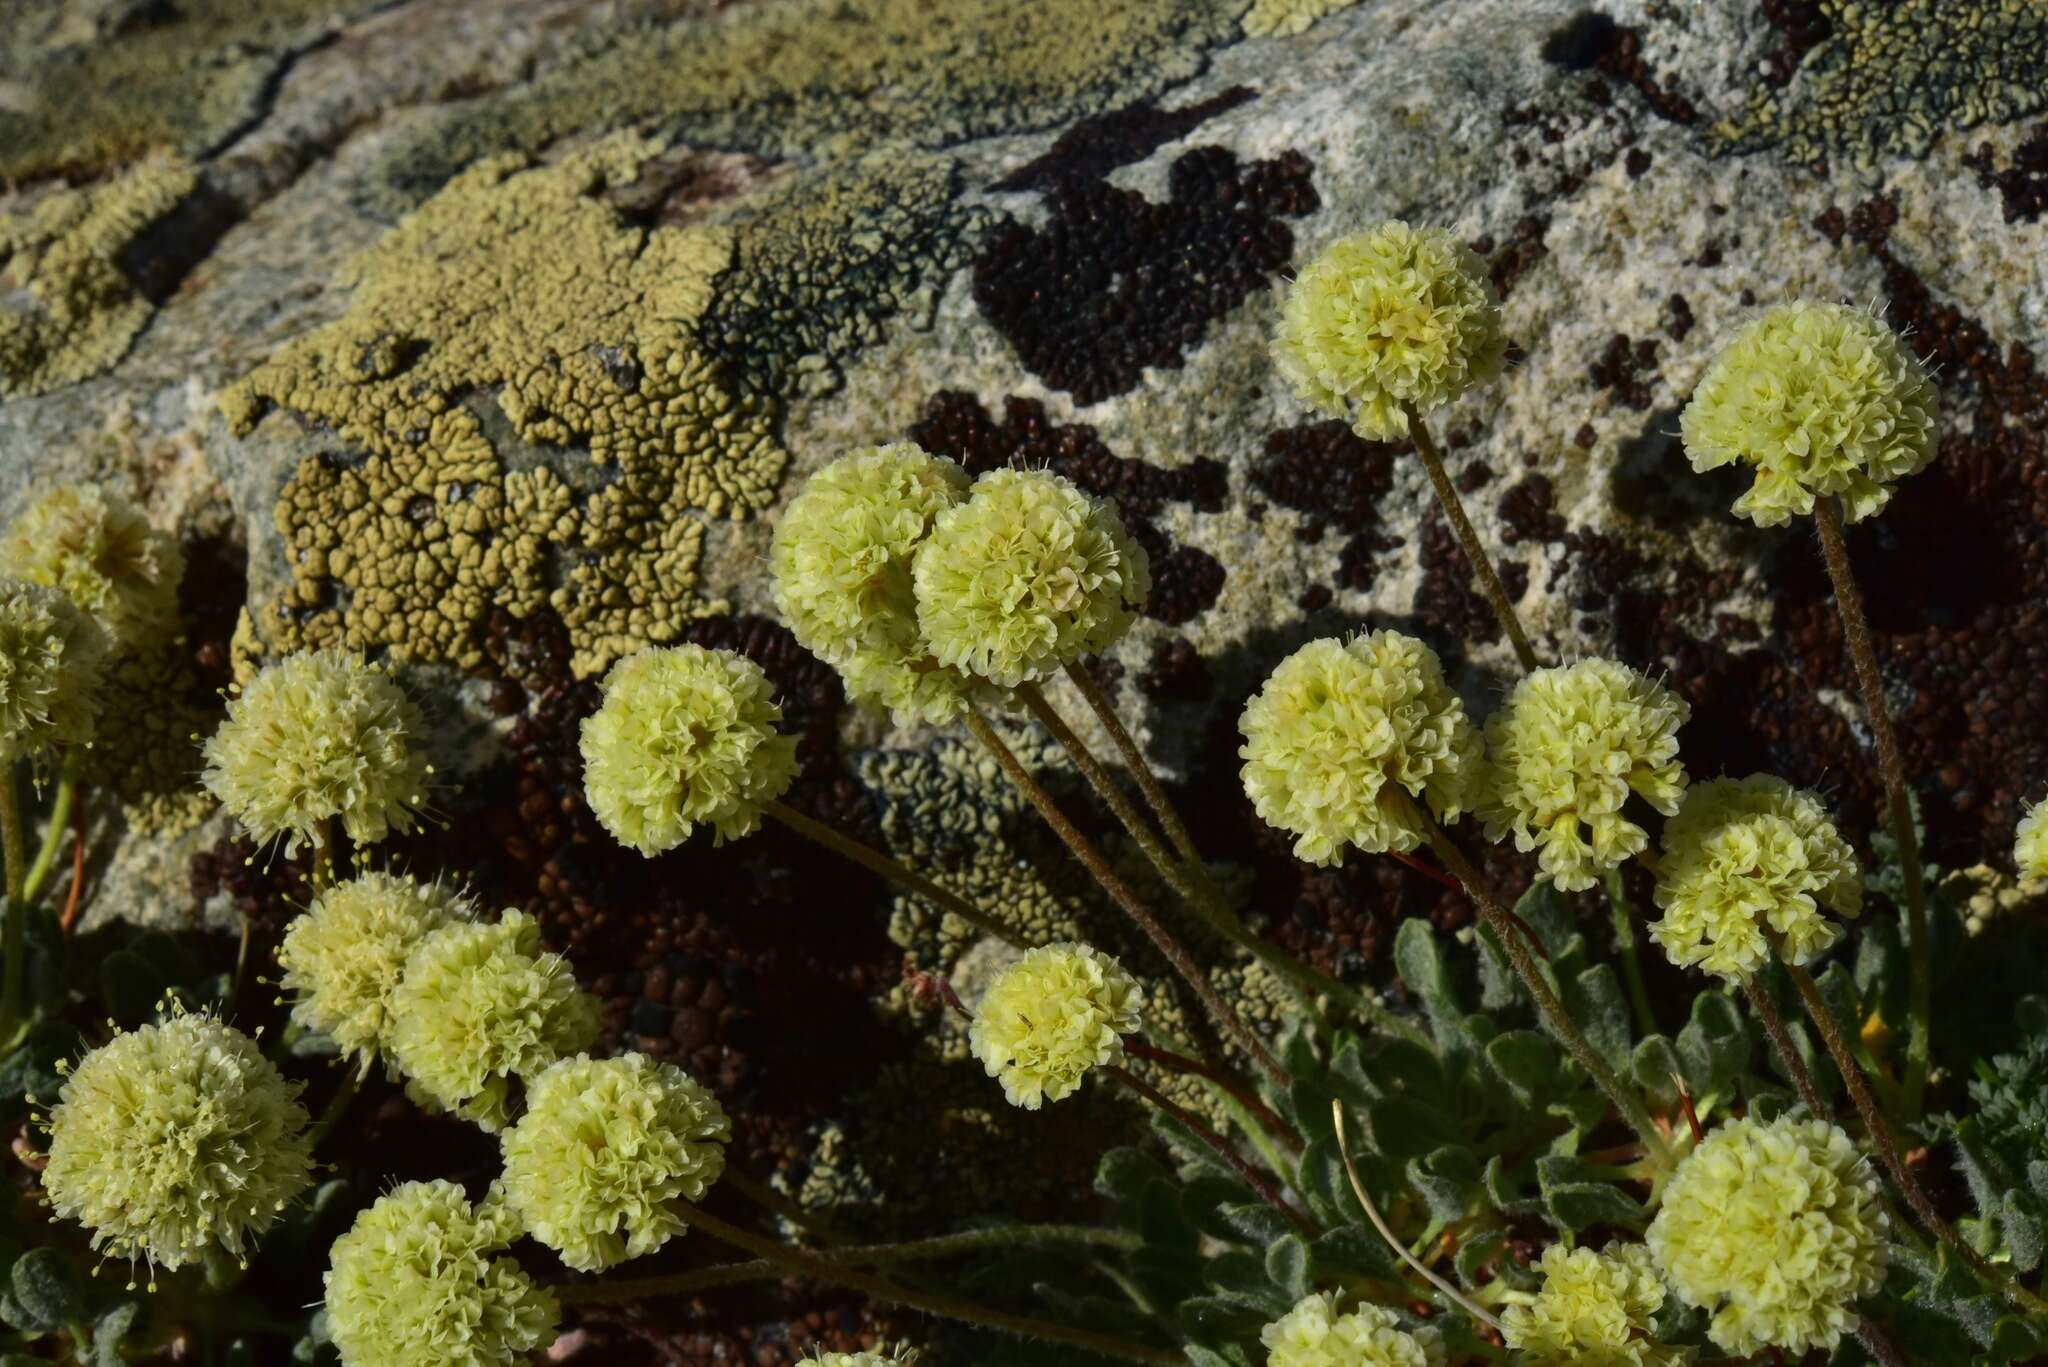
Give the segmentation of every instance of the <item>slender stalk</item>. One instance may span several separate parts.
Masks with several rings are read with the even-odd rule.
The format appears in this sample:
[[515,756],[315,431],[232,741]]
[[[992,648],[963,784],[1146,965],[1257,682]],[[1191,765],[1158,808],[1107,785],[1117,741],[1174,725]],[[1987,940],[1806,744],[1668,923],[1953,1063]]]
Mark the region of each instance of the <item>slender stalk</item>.
[[19,801],[19,775],[14,765],[0,765],[0,859],[4,859],[6,898],[6,921],[0,951],[5,954],[4,970],[0,974],[0,1045],[11,1047],[18,1023],[25,971],[27,903],[24,894],[27,861]]
[[1890,826],[1897,847],[1905,893],[1910,952],[1909,1027],[1902,1101],[1909,1116],[1920,1114],[1931,1057],[1932,958],[1922,863],[1913,818],[1903,757],[1887,702],[1863,603],[1846,548],[1838,503],[1831,498],[1815,501],[1815,521],[1827,571],[1831,579],[1853,668],[1869,719],[1886,794]]
[[1411,405],[1404,405],[1411,437],[1452,529],[1500,626],[1509,639],[1523,671],[1532,673],[1540,665],[1491,559],[1465,511],[1461,497],[1447,474],[1441,456],[1421,415]]
[[1129,915],[1194,992],[1216,1023],[1282,1088],[1290,1087],[1292,1079],[1263,1043],[1202,972],[1185,949],[1109,865],[1106,859],[1067,817],[978,710],[971,710],[966,720],[971,731],[989,751],[1011,781],[1123,911]]
[[[1001,1312],[955,1296],[910,1289],[820,1255],[791,1248],[727,1222],[686,1202],[675,1202],[672,1207],[683,1220],[713,1238],[773,1264],[786,1275],[799,1276],[862,1293],[879,1302],[898,1305],[1031,1340],[1071,1345],[1119,1360],[1184,1367],[1184,1358],[1176,1351],[1151,1347],[1053,1322]],[[598,1282],[573,1289],[573,1300],[584,1305],[630,1299],[639,1294],[643,1281]]]
[[359,1066],[348,1071],[338,1088],[309,1132],[308,1141],[310,1147],[316,1147],[345,1113],[357,1095],[377,1057],[373,1054],[366,1054]]
[[1254,1167],[1225,1139],[1200,1119],[1121,1066],[1109,1065],[1105,1069],[1112,1077],[1141,1096],[1187,1129],[1228,1164],[1249,1187],[1290,1221],[1305,1238],[1314,1239],[1321,1233],[1305,1214],[1289,1204],[1267,1176]]
[[25,905],[36,905],[53,870],[58,850],[70,827],[72,808],[78,784],[78,762],[75,748],[68,748],[61,763],[48,822],[36,856],[25,877],[22,894]]
[[753,1203],[824,1244],[842,1244],[848,1242],[833,1227],[767,1182],[728,1162],[719,1179]]
[[1145,755],[1119,717],[1112,701],[1093,676],[1076,662],[1065,666],[1066,675],[1095,714],[1139,785],[1149,807],[1179,854],[1198,875],[1205,867],[1191,834]]
[[1833,1120],[1831,1109],[1819,1094],[1811,1075],[1799,1054],[1775,1005],[1753,977],[1743,983],[1745,993],[1772,1043],[1774,1050],[1810,1114],[1817,1119]]
[[1621,954],[1624,980],[1639,1030],[1645,1035],[1657,1033],[1658,1027],[1649,999],[1637,948],[1634,920],[1626,892],[1622,869],[1618,866],[1607,873],[1606,886],[1614,929]]
[[1872,1317],[1865,1316],[1858,1318],[1853,1331],[1858,1341],[1882,1367],[1908,1367],[1909,1360],[1885,1330]]
[[1888,1123],[1871,1094],[1862,1073],[1810,973],[1805,968],[1787,963],[1785,967],[1844,1081],[1856,1110],[1863,1120],[1872,1146],[1910,1209],[1929,1232],[1946,1244],[1986,1282],[1996,1287],[2028,1316],[2048,1316],[2048,1303],[2003,1272],[1959,1236],[1935,1208],[1901,1158]]
[[983,931],[1019,949],[1030,947],[1018,934],[949,890],[860,841],[851,838],[791,808],[778,800],[763,805],[764,812],[790,829]]
[[1263,1128],[1276,1135],[1297,1153],[1302,1149],[1302,1140],[1283,1119],[1266,1106],[1250,1089],[1221,1071],[1192,1058],[1133,1039],[1125,1039],[1123,1048],[1130,1056],[1154,1063],[1171,1071],[1200,1077],[1225,1092],[1247,1110]]

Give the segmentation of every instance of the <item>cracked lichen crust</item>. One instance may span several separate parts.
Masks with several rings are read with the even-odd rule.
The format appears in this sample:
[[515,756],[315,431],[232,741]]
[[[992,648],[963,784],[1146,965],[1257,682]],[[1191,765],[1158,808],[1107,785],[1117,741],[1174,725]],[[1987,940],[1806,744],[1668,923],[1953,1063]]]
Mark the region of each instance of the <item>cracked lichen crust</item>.
[[[276,522],[291,551],[293,583],[264,619],[276,647],[333,642],[473,665],[481,659],[476,629],[494,604],[522,616],[552,606],[570,629],[577,674],[599,673],[621,654],[674,639],[688,620],[723,608],[698,596],[696,568],[707,517],[743,517],[771,501],[786,458],[773,435],[774,405],[737,396],[694,332],[732,245],[723,228],[627,226],[598,196],[606,186],[633,181],[657,144],[622,134],[543,168],[500,157],[477,164],[344,268],[339,282],[355,290],[344,318],[296,339],[221,398],[230,426],[245,434],[272,405],[332,428],[367,461],[307,457],[283,490]],[[584,446],[604,471],[595,492],[579,493],[546,465],[510,471],[463,397],[494,389],[496,406],[525,442]]]
[[[155,155],[103,183],[48,192],[24,210],[0,216],[0,286],[10,282],[26,294],[27,311],[0,310],[0,399],[36,395],[89,378],[116,363],[156,309],[123,268],[121,254],[155,222],[174,210],[198,183],[192,165],[170,155]],[[5,113],[0,112],[0,147],[6,146]]]
[[377,172],[397,202],[416,201],[478,156],[510,150],[534,151],[571,134],[653,120],[689,139],[796,159],[888,141],[939,148],[984,135],[1058,125],[1078,116],[1152,95],[1196,73],[1206,51],[1235,37],[1243,0],[769,0],[710,19],[623,30],[605,49],[574,59],[517,90],[475,101],[401,144]]
[[1289,36],[1300,34],[1328,15],[1351,6],[1357,0],[1256,0],[1242,18],[1242,29],[1246,35],[1255,37],[1272,35]]
[[0,574],[58,589],[101,624],[113,648],[132,651],[157,644],[177,629],[177,596],[185,565],[177,537],[151,527],[141,510],[124,497],[91,484],[58,486],[47,491],[11,522],[0,536]]

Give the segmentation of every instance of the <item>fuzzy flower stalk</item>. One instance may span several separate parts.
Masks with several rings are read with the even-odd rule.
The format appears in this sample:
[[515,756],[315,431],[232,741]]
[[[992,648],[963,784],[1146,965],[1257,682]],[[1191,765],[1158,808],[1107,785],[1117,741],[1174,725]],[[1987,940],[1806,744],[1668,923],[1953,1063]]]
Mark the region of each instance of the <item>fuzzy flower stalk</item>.
[[128,500],[95,484],[53,487],[14,519],[0,536],[0,574],[57,590],[100,624],[112,646],[123,651],[146,649],[172,636],[178,627],[177,598],[185,563],[177,538],[152,527],[140,509]]
[[1667,1347],[1657,1342],[1652,1324],[1667,1295],[1649,1250],[1644,1245],[1616,1244],[1603,1253],[1555,1244],[1546,1249],[1537,1267],[1544,1277],[1540,1289],[1527,1303],[1510,1305],[1502,1312],[1501,1323],[1507,1345],[1517,1353],[1515,1360],[1529,1367],[1675,1367],[1691,1361],[1691,1350]]
[[1059,943],[1033,949],[995,978],[978,1005],[969,1033],[971,1047],[989,1076],[1000,1080],[1009,1103],[1032,1111],[1073,1094],[1090,1068],[1108,1064],[1123,1055],[1122,1037],[1139,1029],[1142,993],[1137,983],[1114,958],[1081,944]]
[[1440,1334],[1430,1327],[1404,1328],[1396,1312],[1365,1301],[1346,1312],[1336,1295],[1321,1292],[1301,1299],[1284,1315],[1262,1328],[1260,1341],[1267,1351],[1266,1367],[1443,1367],[1447,1360]]

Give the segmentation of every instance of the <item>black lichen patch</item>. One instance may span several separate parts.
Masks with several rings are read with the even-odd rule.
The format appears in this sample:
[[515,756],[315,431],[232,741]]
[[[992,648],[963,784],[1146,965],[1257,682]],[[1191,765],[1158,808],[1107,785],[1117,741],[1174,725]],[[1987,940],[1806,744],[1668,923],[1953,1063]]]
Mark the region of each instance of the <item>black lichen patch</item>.
[[945,390],[928,401],[924,417],[910,429],[910,436],[927,450],[954,458],[974,475],[1009,466],[1051,470],[1091,493],[1113,499],[1131,531],[1152,559],[1154,587],[1144,615],[1174,625],[1185,623],[1212,605],[1226,578],[1222,565],[1201,549],[1173,544],[1155,521],[1166,502],[1184,502],[1200,512],[1220,512],[1227,494],[1227,472],[1221,463],[1205,457],[1173,470],[1114,455],[1090,425],[1052,423],[1041,402],[1015,397],[1006,398],[1000,423],[970,394]]
[[1264,455],[1250,470],[1250,484],[1274,503],[1304,515],[1297,536],[1313,544],[1332,531],[1346,538],[1339,552],[1338,586],[1363,592],[1372,586],[1375,556],[1402,543],[1399,538],[1381,531],[1381,502],[1391,490],[1395,462],[1413,450],[1409,444],[1366,441],[1344,422],[1329,420],[1282,429],[1267,435]]
[[1060,183],[1100,180],[1117,168],[1142,160],[1162,145],[1186,136],[1210,118],[1257,97],[1255,90],[1238,85],[1204,101],[1172,110],[1162,110],[1148,104],[1129,106],[1079,120],[1060,135],[1048,150],[990,187],[1005,192],[1048,189]]
[[[1475,586],[1472,568],[1439,506],[1433,500],[1422,520],[1420,539],[1421,581],[1412,607],[1417,618],[1430,628],[1424,639],[1486,644],[1501,639],[1502,632],[1488,602]],[[1527,589],[1530,571],[1521,560],[1496,557],[1496,569],[1511,599],[1518,599]],[[1460,482],[1461,492],[1470,495],[1470,474]]]
[[1489,276],[1498,294],[1504,299],[1511,293],[1524,274],[1546,255],[1545,234],[1549,225],[1548,215],[1528,214],[1517,220],[1505,243],[1497,243],[1490,234],[1468,244],[1475,253],[1488,259]]
[[2048,209],[2048,124],[2043,124],[2015,148],[2009,163],[2003,167],[1998,167],[1990,144],[1982,144],[1976,152],[1964,158],[1965,164],[1975,170],[1980,186],[1997,189],[2001,198],[2004,220],[2008,223],[2037,221]]
[[1611,336],[1590,368],[1590,377],[1595,385],[1612,393],[1616,402],[1639,412],[1647,410],[1654,400],[1657,375],[1658,342],[1654,339],[1633,340],[1624,333]]
[[[1635,90],[1654,114],[1668,121],[1689,126],[1699,121],[1698,109],[1671,82],[1653,72],[1642,55],[1642,31],[1619,23],[1604,13],[1590,10],[1581,12],[1547,38],[1540,51],[1544,60],[1567,71],[1594,72]],[[1604,79],[1589,84],[1586,94],[1600,105],[1612,103],[1612,90]]]
[[1175,368],[1212,322],[1228,313],[1292,260],[1293,235],[1284,221],[1319,207],[1308,160],[1294,151],[1246,166],[1223,148],[1201,147],[1181,155],[1169,169],[1169,199],[1158,203],[1098,180],[1058,180],[1047,196],[1048,220],[1042,229],[1009,220],[992,231],[974,265],[973,295],[986,316],[1038,378],[1087,405],[1136,388],[1146,367]]

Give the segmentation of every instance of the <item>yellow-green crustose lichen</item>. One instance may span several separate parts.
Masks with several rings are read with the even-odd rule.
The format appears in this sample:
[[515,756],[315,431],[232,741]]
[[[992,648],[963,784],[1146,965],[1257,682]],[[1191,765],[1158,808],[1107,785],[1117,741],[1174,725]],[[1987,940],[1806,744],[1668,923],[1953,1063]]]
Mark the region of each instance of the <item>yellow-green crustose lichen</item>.
[[[550,605],[570,629],[578,674],[598,673],[620,654],[672,639],[688,619],[721,608],[695,591],[704,516],[743,516],[769,503],[786,458],[773,436],[773,405],[736,396],[694,332],[732,248],[729,232],[711,227],[629,227],[598,196],[606,186],[633,181],[657,144],[622,134],[544,168],[501,157],[478,163],[343,269],[340,282],[355,289],[345,317],[294,341],[222,397],[223,412],[244,433],[273,405],[333,427],[342,440],[370,454],[361,464],[309,456],[286,486],[276,514],[295,576],[283,602],[270,604],[263,626],[277,648],[334,642],[474,665],[478,624],[495,604],[521,616]],[[496,406],[524,442],[586,446],[607,477],[582,494],[545,466],[510,471],[462,396],[495,389]]]
[[[198,183],[193,166],[173,156],[154,156],[102,183],[48,192],[25,208],[0,215],[0,287],[10,283],[26,295],[26,311],[0,310],[0,398],[36,395],[83,380],[114,365],[154,313],[154,306],[123,269],[120,255],[153,223],[174,209]],[[0,111],[0,148],[7,145],[4,111]]]
[[1619,1243],[1603,1252],[1552,1244],[1538,1263],[1543,1285],[1527,1303],[1510,1304],[1500,1313],[1505,1340],[1524,1367],[1676,1367],[1691,1360],[1690,1350],[1667,1348],[1656,1341],[1652,1321],[1665,1302],[1666,1292],[1647,1246]]
[[1334,1293],[1310,1294],[1261,1331],[1261,1342],[1267,1350],[1266,1367],[1442,1367],[1446,1360],[1440,1334],[1430,1327],[1403,1328],[1401,1318],[1391,1309],[1364,1301],[1347,1311]]
[[11,775],[11,766],[22,759],[41,761],[56,746],[83,746],[92,739],[100,710],[101,687],[107,649],[105,635],[97,623],[57,590],[16,580],[0,579],[0,774]]
[[1031,950],[999,975],[974,1006],[969,1042],[990,1076],[999,1079],[1009,1103],[1032,1111],[1073,1094],[1090,1068],[1111,1062],[1122,1054],[1122,1036],[1136,1031],[1141,1023],[1139,986],[1115,959],[1082,944],[1056,943]]
[[1254,37],[1273,35],[1291,36],[1304,32],[1322,18],[1353,5],[1357,0],[1255,0],[1242,19],[1243,32]]

